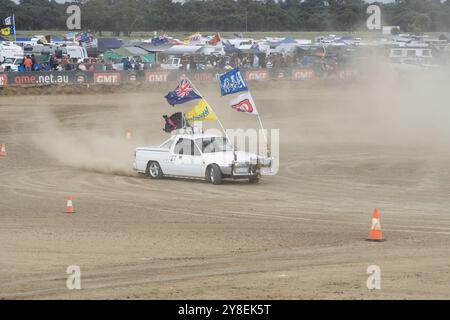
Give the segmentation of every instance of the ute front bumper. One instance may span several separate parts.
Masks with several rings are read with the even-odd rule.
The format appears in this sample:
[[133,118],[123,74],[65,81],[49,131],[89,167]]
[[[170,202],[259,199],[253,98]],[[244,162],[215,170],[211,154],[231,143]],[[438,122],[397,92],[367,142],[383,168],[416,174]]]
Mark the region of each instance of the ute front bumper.
[[234,163],[230,166],[226,167],[221,167],[222,175],[223,173],[224,178],[242,179],[246,179],[254,177],[260,177],[262,170],[270,169],[270,162],[265,164],[266,163],[257,162],[255,163]]

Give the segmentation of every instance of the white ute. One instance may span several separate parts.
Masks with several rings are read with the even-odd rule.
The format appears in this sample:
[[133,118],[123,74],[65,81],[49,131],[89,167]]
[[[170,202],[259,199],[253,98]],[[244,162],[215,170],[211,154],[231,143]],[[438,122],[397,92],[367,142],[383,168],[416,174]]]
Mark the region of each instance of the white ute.
[[137,172],[148,175],[151,179],[159,179],[165,176],[205,180],[214,184],[221,184],[224,178],[239,179],[247,179],[252,183],[258,183],[263,169],[270,171],[272,160],[267,158],[241,151],[234,151],[233,147],[225,137],[217,135],[209,135],[201,133],[178,133],[158,147],[147,147],[137,148],[135,155],[134,168]]

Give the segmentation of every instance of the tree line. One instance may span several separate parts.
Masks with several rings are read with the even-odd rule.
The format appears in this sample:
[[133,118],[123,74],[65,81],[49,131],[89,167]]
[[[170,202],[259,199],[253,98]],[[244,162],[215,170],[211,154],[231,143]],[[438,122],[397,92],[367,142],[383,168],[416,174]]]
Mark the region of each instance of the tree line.
[[[174,2],[170,0],[80,0],[62,4],[52,0],[20,0],[19,5],[10,0],[0,0],[0,15],[4,17],[15,13],[17,30],[66,30],[67,8],[70,3],[80,5],[82,26],[83,30],[98,33],[105,31],[112,31],[117,35],[121,34],[128,35],[133,31],[150,31],[154,30],[175,31],[355,31],[364,30],[368,15],[366,11],[368,4],[362,0],[288,0],[282,1],[262,0],[187,0],[183,2]],[[382,24],[400,26],[402,31],[416,33],[436,31],[450,31],[450,0],[396,0],[390,4],[377,3],[382,9]]]

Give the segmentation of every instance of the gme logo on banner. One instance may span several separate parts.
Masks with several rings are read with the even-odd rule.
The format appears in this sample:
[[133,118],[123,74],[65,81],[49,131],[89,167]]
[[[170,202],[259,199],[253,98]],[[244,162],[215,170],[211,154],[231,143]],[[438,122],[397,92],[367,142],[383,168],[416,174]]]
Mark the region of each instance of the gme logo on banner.
[[213,81],[215,77],[216,76],[211,73],[205,72],[201,72],[203,73],[197,73],[194,75],[194,79],[197,81],[201,82],[202,81]]
[[95,83],[104,84],[111,84],[120,83],[120,74],[118,73],[97,73],[95,74],[94,75],[94,81]]
[[309,69],[302,69],[298,70],[293,70],[292,73],[292,79],[295,80],[304,80],[313,78],[314,74],[314,71]]
[[245,77],[247,81],[255,80],[260,81],[268,80],[269,78],[269,71],[267,70],[251,70],[253,71],[248,71],[245,73]]
[[0,74],[0,87],[2,86],[6,86],[8,83],[8,78],[6,74]]
[[145,75],[147,81],[150,82],[167,82],[168,80],[168,75],[170,75],[166,72],[147,72]]

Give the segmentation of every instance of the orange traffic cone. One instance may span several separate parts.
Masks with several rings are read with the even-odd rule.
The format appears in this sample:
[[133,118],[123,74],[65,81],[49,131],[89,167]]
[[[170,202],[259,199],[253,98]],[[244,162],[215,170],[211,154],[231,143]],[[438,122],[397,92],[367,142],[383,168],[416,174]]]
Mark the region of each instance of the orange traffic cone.
[[378,209],[376,208],[373,213],[372,224],[369,236],[366,240],[369,241],[374,241],[378,242],[385,241],[385,240],[382,235],[379,213]]
[[6,157],[7,155],[6,149],[6,145],[5,144],[1,144],[0,147],[0,157]]
[[126,132],[126,138],[127,140],[131,140],[132,138],[132,131],[131,129],[127,129]]
[[67,200],[66,213],[71,214],[75,212],[74,210],[73,203],[73,198],[70,194],[67,198]]

